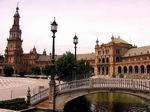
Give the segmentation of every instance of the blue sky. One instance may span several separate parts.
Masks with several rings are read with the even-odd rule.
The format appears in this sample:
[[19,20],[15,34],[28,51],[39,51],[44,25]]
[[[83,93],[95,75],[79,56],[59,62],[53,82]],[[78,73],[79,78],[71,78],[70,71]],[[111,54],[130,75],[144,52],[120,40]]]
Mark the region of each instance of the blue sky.
[[76,32],[79,39],[79,42],[77,46],[77,53],[89,53],[94,52],[94,48],[96,39],[98,38],[100,43],[105,43],[110,41],[112,33],[116,37],[120,36],[123,39],[132,44],[139,46],[143,46],[150,45],[150,34],[149,30],[150,26],[150,0],[0,0],[0,44],[0,53],[3,54],[6,47],[7,41],[6,39],[9,37],[9,30],[13,23],[13,17],[18,1],[19,3],[19,12],[21,17],[20,20],[20,26],[22,30],[23,48],[25,53],[29,52],[34,46],[36,47],[38,52],[42,53],[45,48],[48,54],[51,52],[52,42],[52,34],[50,30],[50,24],[53,20],[55,16],[58,24],[58,31],[56,34],[56,54],[61,54],[67,51],[74,52],[73,38]]

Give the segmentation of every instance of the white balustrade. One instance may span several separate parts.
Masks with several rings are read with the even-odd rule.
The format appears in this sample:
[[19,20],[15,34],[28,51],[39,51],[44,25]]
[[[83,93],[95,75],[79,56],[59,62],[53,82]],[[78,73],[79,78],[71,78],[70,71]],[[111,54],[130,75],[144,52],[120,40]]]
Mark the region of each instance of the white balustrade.
[[47,96],[48,98],[48,90],[50,89],[45,89],[45,90],[38,92],[40,93],[35,94],[32,96],[31,97],[31,105],[35,104],[40,101],[46,98]]
[[108,89],[116,89],[133,90],[137,90],[145,92],[149,92],[150,94],[150,80],[146,80],[132,79],[115,78],[96,78],[94,79],[85,79],[72,81],[62,84],[57,87],[58,89],[58,94],[59,92],[61,93],[74,90],[83,89],[87,88],[90,89],[99,88],[99,89],[103,88]]

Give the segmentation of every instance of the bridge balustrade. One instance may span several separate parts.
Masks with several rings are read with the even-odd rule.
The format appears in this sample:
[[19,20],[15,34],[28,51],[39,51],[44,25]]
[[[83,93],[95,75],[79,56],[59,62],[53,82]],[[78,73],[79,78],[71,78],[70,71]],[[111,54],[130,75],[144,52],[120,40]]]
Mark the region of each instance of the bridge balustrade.
[[58,93],[66,92],[68,91],[80,89],[84,89],[86,88],[91,89],[95,88],[104,89],[119,89],[123,90],[121,89],[132,90],[137,90],[146,92],[150,92],[150,80],[145,80],[135,79],[131,79],[115,78],[97,78],[93,79],[85,79],[73,81],[59,85],[57,88]]
[[44,90],[39,92],[40,93],[34,94],[35,95],[31,96],[31,101],[30,99],[31,105],[33,105],[44,99],[48,97],[48,92],[49,88],[48,88]]

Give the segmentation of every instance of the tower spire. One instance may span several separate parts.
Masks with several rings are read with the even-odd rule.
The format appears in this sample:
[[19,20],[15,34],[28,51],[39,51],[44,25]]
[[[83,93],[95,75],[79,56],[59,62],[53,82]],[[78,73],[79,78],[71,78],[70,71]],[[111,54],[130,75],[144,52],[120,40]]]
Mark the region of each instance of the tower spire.
[[99,41],[97,37],[96,44],[97,46],[99,43]]
[[18,13],[19,7],[19,2],[17,2],[16,12]]
[[20,19],[19,10],[19,2],[17,2],[16,12],[14,16],[15,17],[19,17]]

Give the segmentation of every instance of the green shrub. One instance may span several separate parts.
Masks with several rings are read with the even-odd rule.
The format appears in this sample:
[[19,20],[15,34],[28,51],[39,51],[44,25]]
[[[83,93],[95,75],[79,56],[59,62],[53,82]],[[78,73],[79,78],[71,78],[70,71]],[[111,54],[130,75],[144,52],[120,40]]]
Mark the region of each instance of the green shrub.
[[116,78],[116,76],[114,72],[112,75],[113,78]]
[[14,71],[13,67],[10,65],[5,65],[3,69],[5,76],[8,76],[9,77],[13,75]]
[[26,71],[20,71],[19,74],[20,77],[24,77],[26,75]]
[[17,110],[21,110],[27,108],[27,104],[26,103],[25,98],[17,98],[15,99],[3,101],[0,101],[0,108],[6,109]]
[[121,73],[119,77],[122,78],[125,76],[122,74]]

